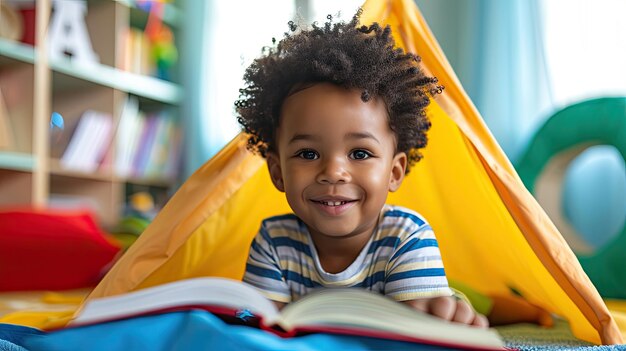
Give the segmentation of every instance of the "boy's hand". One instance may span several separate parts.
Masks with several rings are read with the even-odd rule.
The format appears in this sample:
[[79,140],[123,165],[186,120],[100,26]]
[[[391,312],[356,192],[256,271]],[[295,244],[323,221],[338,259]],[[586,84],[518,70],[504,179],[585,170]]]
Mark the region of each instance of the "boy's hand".
[[405,302],[415,309],[449,321],[485,328],[489,326],[489,323],[486,317],[474,311],[474,309],[464,300],[456,298],[452,296],[444,296],[432,298],[418,299]]
[[278,310],[282,310],[283,307],[286,306],[286,303],[276,301],[272,301]]

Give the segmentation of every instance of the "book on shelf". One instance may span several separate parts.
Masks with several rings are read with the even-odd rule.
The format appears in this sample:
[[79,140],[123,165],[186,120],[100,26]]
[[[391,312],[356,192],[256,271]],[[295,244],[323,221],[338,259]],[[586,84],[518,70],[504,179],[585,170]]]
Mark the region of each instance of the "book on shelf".
[[121,116],[116,138],[117,146],[115,161],[116,174],[125,177],[160,179],[174,179],[178,173],[179,155],[182,141],[180,128],[177,124],[175,117],[167,110],[146,114],[138,109],[136,102],[129,100],[123,110]]
[[87,110],[81,116],[75,130],[70,139],[69,143],[62,156],[60,161],[62,166],[65,168],[85,172],[95,172],[99,167],[110,145],[112,137],[113,125],[112,116],[106,113],[91,110]]
[[115,170],[117,175],[124,177],[130,176],[132,172],[133,158],[139,142],[140,133],[143,128],[144,117],[143,112],[139,110],[139,102],[137,98],[130,96],[123,105],[116,134]]
[[33,137],[32,123],[33,109],[33,97],[31,93],[34,88],[34,71],[31,65],[16,64],[12,65],[10,69],[0,69],[0,89],[2,97],[3,110],[0,114],[0,123],[5,125],[5,134],[12,140],[6,139],[2,141],[7,145],[7,149],[12,151],[30,153],[32,149]]
[[114,148],[109,145],[110,146],[106,149],[105,153],[100,162],[96,172],[98,172],[102,174],[114,174],[114,163],[113,165],[114,159]]
[[205,277],[182,280],[119,295],[92,299],[86,303],[69,326],[74,327],[146,315],[176,311],[196,309],[209,311],[228,321],[244,322],[284,337],[319,332],[343,335],[364,336],[461,349],[500,350],[505,349],[503,342],[496,330],[470,326],[446,321],[413,309],[404,304],[396,302],[384,296],[361,289],[323,289],[305,296],[296,302],[289,304],[281,310],[254,288],[242,282],[224,278]]
[[169,150],[175,149],[174,144],[176,142],[175,135],[176,126],[173,116],[165,112],[161,112],[158,118],[153,145],[149,151],[149,161],[146,165],[145,169],[141,170],[142,176],[149,178],[159,178],[168,176],[167,170],[169,161]]
[[183,147],[182,138],[183,140],[183,132],[181,128],[175,127],[173,131],[173,136],[169,148],[165,168],[163,172],[163,176],[167,179],[175,179],[181,171],[181,162]]
[[0,88],[0,150],[5,150],[14,148],[14,139],[12,127],[8,110],[3,97],[2,91]]
[[142,177],[145,169],[151,160],[150,159],[150,151],[153,146],[159,122],[159,116],[155,114],[149,114],[144,119],[144,123],[139,140],[133,159],[131,175],[135,177]]
[[153,46],[150,40],[143,30],[137,28],[129,27],[122,30],[118,43],[119,53],[117,57],[118,63],[118,68],[125,71],[143,75],[154,75],[156,71],[156,64],[152,56]]
[[4,1],[6,2],[0,3],[0,38],[6,39],[11,41],[15,41],[21,39],[23,32],[23,25],[21,16],[18,11],[17,7],[9,1]]

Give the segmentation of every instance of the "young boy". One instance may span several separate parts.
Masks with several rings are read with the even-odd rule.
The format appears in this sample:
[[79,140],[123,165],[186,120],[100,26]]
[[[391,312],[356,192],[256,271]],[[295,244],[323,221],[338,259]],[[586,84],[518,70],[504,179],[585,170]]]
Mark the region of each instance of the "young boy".
[[[418,150],[426,145],[426,131],[431,127],[424,110],[431,96],[442,91],[436,79],[425,75],[418,65],[419,58],[395,48],[389,28],[381,28],[378,24],[358,27],[358,14],[348,23],[332,23],[332,17],[324,26],[289,34],[248,68],[244,77],[247,84],[236,104],[239,122],[250,136],[248,148],[266,157],[271,178],[276,188],[285,194],[293,213],[264,220],[250,250],[244,281],[256,287],[280,307],[320,287],[356,287],[372,290],[418,309],[448,320],[483,327],[488,325],[487,320],[463,300],[454,298],[446,278],[434,231],[421,216],[412,210],[385,204],[388,192],[397,190],[411,166],[422,157]],[[296,26],[290,22],[292,33]]]

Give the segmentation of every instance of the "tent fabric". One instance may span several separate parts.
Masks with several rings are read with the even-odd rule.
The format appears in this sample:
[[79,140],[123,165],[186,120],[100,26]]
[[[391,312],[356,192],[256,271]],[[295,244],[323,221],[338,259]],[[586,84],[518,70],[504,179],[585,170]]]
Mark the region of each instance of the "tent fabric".
[[[562,237],[544,212],[526,189],[469,99],[412,0],[368,0],[363,7],[362,23],[377,22],[390,25],[398,45],[421,56],[425,68],[445,86],[445,92],[431,104],[428,112],[433,125],[423,159],[412,170],[399,191],[390,196],[389,203],[405,206],[422,213],[429,221],[437,234],[447,273],[452,280],[460,281],[485,294],[510,294],[513,289],[531,302],[566,318],[578,338],[596,343],[621,343],[622,336],[613,317]],[[150,226],[93,291],[90,298],[114,295],[175,280],[199,276],[219,276],[240,279],[243,273],[249,245],[263,217],[290,212],[283,194],[274,189],[262,159],[245,151],[246,137],[240,134],[217,155],[194,173],[168,203]]]

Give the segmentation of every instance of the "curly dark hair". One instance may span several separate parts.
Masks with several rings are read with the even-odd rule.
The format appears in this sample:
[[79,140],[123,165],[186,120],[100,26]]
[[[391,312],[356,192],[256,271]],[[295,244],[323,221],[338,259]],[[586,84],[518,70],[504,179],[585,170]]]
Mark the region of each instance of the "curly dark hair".
[[350,22],[333,23],[330,14],[323,28],[314,23],[310,29],[297,31],[297,27],[293,22],[289,22],[291,33],[286,32],[283,39],[272,47],[266,48],[263,56],[255,60],[247,69],[244,76],[246,86],[240,90],[240,97],[235,103],[238,121],[249,135],[248,149],[265,157],[268,151],[275,151],[275,135],[283,102],[292,92],[293,88],[305,84],[328,82],[347,88],[355,88],[362,91],[361,98],[365,103],[375,96],[382,98],[387,108],[390,127],[397,139],[396,152],[405,152],[408,158],[407,173],[411,166],[422,158],[419,149],[427,145],[426,133],[431,124],[424,111],[432,96],[441,92],[443,87],[437,84],[437,78],[427,76],[419,66],[420,58],[412,53],[406,53],[400,48],[396,48],[389,25],[383,28],[377,23],[359,26],[360,9]]

